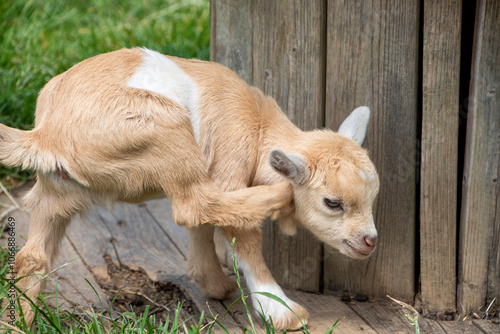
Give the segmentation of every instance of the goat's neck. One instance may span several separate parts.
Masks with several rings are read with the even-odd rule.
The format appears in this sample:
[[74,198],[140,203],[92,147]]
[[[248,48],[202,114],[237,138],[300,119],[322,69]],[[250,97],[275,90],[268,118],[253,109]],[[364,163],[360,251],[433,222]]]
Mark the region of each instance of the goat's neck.
[[274,100],[269,97],[264,97],[264,101],[261,102],[262,113],[261,124],[261,142],[257,170],[254,180],[254,185],[263,184],[272,184],[284,179],[270,167],[268,160],[269,152],[273,149],[277,148],[282,150],[286,153],[297,153],[298,146],[304,133],[291,122],[281,110]]

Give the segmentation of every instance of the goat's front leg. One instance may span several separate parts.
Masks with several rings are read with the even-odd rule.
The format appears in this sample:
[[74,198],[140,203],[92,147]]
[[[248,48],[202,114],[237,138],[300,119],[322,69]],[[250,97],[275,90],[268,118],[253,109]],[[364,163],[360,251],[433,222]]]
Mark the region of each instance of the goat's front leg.
[[293,187],[286,181],[277,184],[252,187],[228,192],[219,191],[212,182],[208,182],[187,187],[181,191],[182,195],[166,193],[171,200],[174,220],[178,224],[189,228],[209,223],[216,226],[233,226],[244,229],[259,226],[267,218],[275,219],[279,216],[285,214],[293,208]]
[[[239,269],[244,273],[248,288],[252,294],[251,295],[253,307],[258,312],[263,312],[268,320],[271,318],[276,329],[297,329],[302,327],[302,325],[307,323],[308,311],[288,298],[274,279],[265,262],[262,253],[262,233],[260,228],[256,228],[243,230],[231,227],[225,227],[221,229],[228,240],[236,239],[236,253]],[[268,297],[254,292],[266,292],[275,295],[281,299],[294,311],[295,315],[280,303]]]
[[206,223],[218,226],[233,226],[241,228],[250,228],[260,225],[263,220],[268,217],[274,219],[290,210],[293,197],[293,189],[289,182],[285,181],[271,185],[264,185],[240,189],[226,192],[220,189],[209,176],[206,158],[201,151],[191,131],[185,131],[192,126],[189,123],[166,129],[160,133],[168,133],[167,137],[158,137],[159,146],[151,152],[162,151],[164,161],[160,164],[161,168],[150,174],[160,173],[159,178],[162,188],[167,197],[171,200],[174,220],[178,224],[189,228],[199,226]]

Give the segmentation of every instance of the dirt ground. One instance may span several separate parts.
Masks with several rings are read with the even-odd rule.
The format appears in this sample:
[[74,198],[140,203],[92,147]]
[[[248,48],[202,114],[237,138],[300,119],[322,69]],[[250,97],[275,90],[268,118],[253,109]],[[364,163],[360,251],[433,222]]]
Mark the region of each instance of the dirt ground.
[[182,321],[194,316],[192,320],[187,322],[187,324],[197,324],[201,313],[192,301],[187,298],[180,287],[171,283],[154,282],[143,271],[132,270],[125,266],[117,266],[109,257],[105,257],[107,265],[111,283],[98,282],[111,301],[113,301],[111,306],[113,310],[119,313],[126,312],[133,312],[138,315],[143,314],[146,307],[149,306],[149,315],[155,315],[157,321],[165,322],[168,315],[171,322],[174,318],[178,303],[182,304],[180,315]]

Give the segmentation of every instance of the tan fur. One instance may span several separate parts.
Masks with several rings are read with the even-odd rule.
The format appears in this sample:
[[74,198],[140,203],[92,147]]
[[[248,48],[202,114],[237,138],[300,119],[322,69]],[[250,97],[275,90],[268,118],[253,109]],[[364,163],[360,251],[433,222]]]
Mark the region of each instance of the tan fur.
[[[7,165],[18,165],[37,170],[38,180],[27,198],[27,205],[33,209],[28,241],[17,257],[16,268],[20,274],[47,273],[65,229],[74,214],[85,211],[94,203],[111,204],[116,201],[136,202],[163,193],[171,199],[175,223],[187,226],[191,235],[190,274],[208,295],[217,298],[229,297],[237,286],[222,273],[213,242],[214,226],[218,226],[229,241],[236,236],[238,257],[252,269],[258,282],[267,283],[275,282],[262,257],[262,235],[258,227],[264,218],[286,214],[283,225],[288,233],[293,233],[297,222],[309,229],[322,240],[351,256],[361,258],[373,251],[374,246],[364,243],[372,225],[371,207],[378,190],[378,178],[366,151],[351,141],[329,130],[302,132],[289,121],[272,98],[249,86],[229,69],[214,63],[169,57],[197,84],[200,122],[199,145],[196,141],[187,107],[158,93],[125,85],[141,65],[144,51],[140,49],[118,51],[90,58],[51,80],[41,92],[37,104],[35,129],[25,132],[0,125],[0,160]],[[268,161],[270,151],[275,148],[303,157],[308,164],[302,182],[290,181],[293,186],[275,171]],[[345,203],[345,212],[336,214],[324,209],[323,196],[340,196]],[[298,327],[297,319],[289,312],[281,318],[272,320],[282,329]],[[29,277],[20,281],[21,289],[30,286],[37,279]],[[308,311],[295,304],[296,310],[305,322]],[[34,286],[27,294],[32,298],[38,294],[41,286]],[[352,245],[363,254],[352,251]],[[290,205],[293,197],[295,211]],[[351,246],[342,245],[348,241]]]

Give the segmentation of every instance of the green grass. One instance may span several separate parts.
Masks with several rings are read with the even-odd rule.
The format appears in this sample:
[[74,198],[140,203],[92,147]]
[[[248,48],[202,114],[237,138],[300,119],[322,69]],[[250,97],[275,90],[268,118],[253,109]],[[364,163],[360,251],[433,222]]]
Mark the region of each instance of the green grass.
[[[91,56],[127,47],[141,46],[172,55],[188,58],[209,59],[210,28],[209,11],[209,0],[62,0],[15,0],[0,2],[0,123],[22,129],[29,129],[33,127],[36,99],[40,90],[54,76],[65,71],[75,64]],[[24,181],[30,177],[31,173],[0,166],[0,179],[7,184],[14,183],[19,180]]]
[[132,0],[117,1],[101,0],[15,0],[0,2],[0,93],[0,122],[7,125],[25,129],[32,128],[36,97],[43,86],[53,77],[88,57],[126,47],[142,46],[180,57],[209,59],[209,0]]

